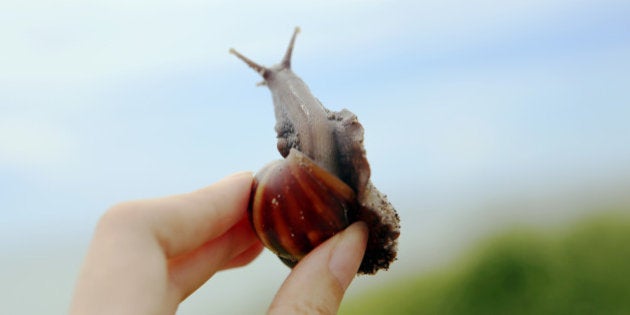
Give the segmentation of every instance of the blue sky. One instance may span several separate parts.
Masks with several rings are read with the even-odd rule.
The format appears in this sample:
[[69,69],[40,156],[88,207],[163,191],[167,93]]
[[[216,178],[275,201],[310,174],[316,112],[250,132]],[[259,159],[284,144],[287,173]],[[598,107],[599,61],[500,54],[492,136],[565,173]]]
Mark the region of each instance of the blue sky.
[[[181,1],[176,5],[166,1],[4,1],[0,7],[0,197],[3,224],[0,245],[5,253],[56,245],[74,248],[71,266],[78,264],[94,223],[106,208],[120,201],[189,191],[209,184],[230,173],[241,170],[256,170],[277,157],[271,97],[265,88],[256,87],[257,75],[227,52],[231,46],[264,65],[279,62],[294,26],[302,26],[294,54],[293,67],[315,94],[329,109],[347,108],[356,113],[366,129],[366,144],[375,182],[399,208],[403,221],[402,248],[413,252],[416,240],[445,236],[435,231],[469,216],[462,204],[475,208],[491,199],[534,191],[555,191],[568,186],[630,178],[630,19],[630,4],[623,1],[369,1],[303,2],[298,7],[291,2]],[[399,263],[407,267],[415,263],[403,255]],[[434,227],[427,226],[426,220],[437,220]]]

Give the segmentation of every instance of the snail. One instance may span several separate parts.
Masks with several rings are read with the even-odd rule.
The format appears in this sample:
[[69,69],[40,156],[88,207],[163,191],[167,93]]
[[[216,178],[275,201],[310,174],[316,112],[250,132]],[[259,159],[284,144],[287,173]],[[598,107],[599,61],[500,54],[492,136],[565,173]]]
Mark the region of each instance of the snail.
[[376,189],[370,180],[370,169],[363,144],[363,128],[354,114],[345,108],[337,112],[326,109],[311,93],[308,87],[291,69],[291,60],[295,41],[300,29],[296,27],[284,56],[280,63],[271,67],[262,66],[233,49],[229,51],[263,77],[263,81],[258,85],[266,85],[272,93],[276,122],[277,148],[284,159],[272,162],[255,174],[248,212],[251,224],[262,243],[273,252],[289,267],[293,267],[311,250],[355,221],[365,221],[369,228],[368,244],[358,274],[373,274],[382,269],[387,269],[397,256],[397,239],[400,233],[399,216],[385,195]]

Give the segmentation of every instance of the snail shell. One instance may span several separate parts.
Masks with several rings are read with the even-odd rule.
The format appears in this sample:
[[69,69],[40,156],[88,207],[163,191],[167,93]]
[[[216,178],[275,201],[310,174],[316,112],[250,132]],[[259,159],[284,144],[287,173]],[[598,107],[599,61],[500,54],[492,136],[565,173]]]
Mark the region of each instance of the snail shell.
[[381,269],[387,269],[396,258],[399,233],[399,217],[391,203],[370,181],[371,172],[363,144],[363,128],[354,114],[346,109],[337,112],[325,108],[317,98],[312,95],[307,85],[291,69],[291,58],[296,37],[300,30],[296,28],[282,61],[271,67],[265,67],[251,60],[233,49],[229,50],[262,76],[264,80],[258,85],[267,85],[272,95],[276,120],[277,149],[286,160],[272,163],[256,175],[250,211],[253,227],[264,244],[278,255],[282,261],[291,266],[318,244],[355,221],[363,221],[370,227],[367,247],[358,273],[372,274]]
[[330,173],[299,151],[292,149],[285,159],[272,162],[257,173],[253,184],[249,210],[250,218],[255,231],[265,246],[270,249],[283,261],[291,267],[318,245],[349,225],[349,215],[356,212],[357,204],[354,190],[336,176]]

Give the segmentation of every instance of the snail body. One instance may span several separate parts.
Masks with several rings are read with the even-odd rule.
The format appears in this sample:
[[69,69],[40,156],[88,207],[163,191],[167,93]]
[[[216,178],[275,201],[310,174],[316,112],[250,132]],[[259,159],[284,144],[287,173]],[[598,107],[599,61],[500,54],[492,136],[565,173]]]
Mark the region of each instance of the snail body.
[[233,49],[229,50],[264,78],[260,85],[266,85],[271,91],[276,119],[277,149],[285,159],[270,164],[257,173],[254,180],[249,210],[252,225],[263,244],[279,256],[281,260],[291,267],[312,249],[331,236],[358,220],[366,222],[370,230],[366,252],[358,273],[374,274],[378,269],[387,269],[396,256],[396,241],[399,235],[399,219],[395,210],[384,195],[377,190],[369,179],[370,169],[363,144],[363,128],[353,113],[345,109],[337,112],[328,110],[310,91],[308,87],[291,69],[291,59],[296,36],[300,31],[296,28],[283,59],[280,63],[271,67],[263,67]]
[[277,135],[277,148],[283,157],[287,156],[291,148],[297,149],[321,164],[326,169],[336,174],[338,165],[331,157],[336,156],[336,144],[334,138],[334,126],[329,122],[328,112],[319,101],[310,91],[308,87],[291,69],[291,57],[296,37],[300,28],[296,28],[286,53],[282,61],[277,65],[267,68],[257,64],[233,49],[229,50],[259,73],[265,80],[259,84],[268,86],[272,94],[276,123],[275,128]]

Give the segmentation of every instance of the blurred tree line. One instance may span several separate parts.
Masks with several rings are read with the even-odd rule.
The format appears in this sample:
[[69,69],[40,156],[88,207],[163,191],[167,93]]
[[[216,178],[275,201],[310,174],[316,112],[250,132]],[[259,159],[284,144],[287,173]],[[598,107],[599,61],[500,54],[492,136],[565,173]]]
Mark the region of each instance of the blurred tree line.
[[630,314],[630,216],[618,215],[599,216],[582,221],[571,228],[546,231],[533,229],[514,231],[491,238],[446,269],[400,281],[343,303],[339,314],[546,314]]

